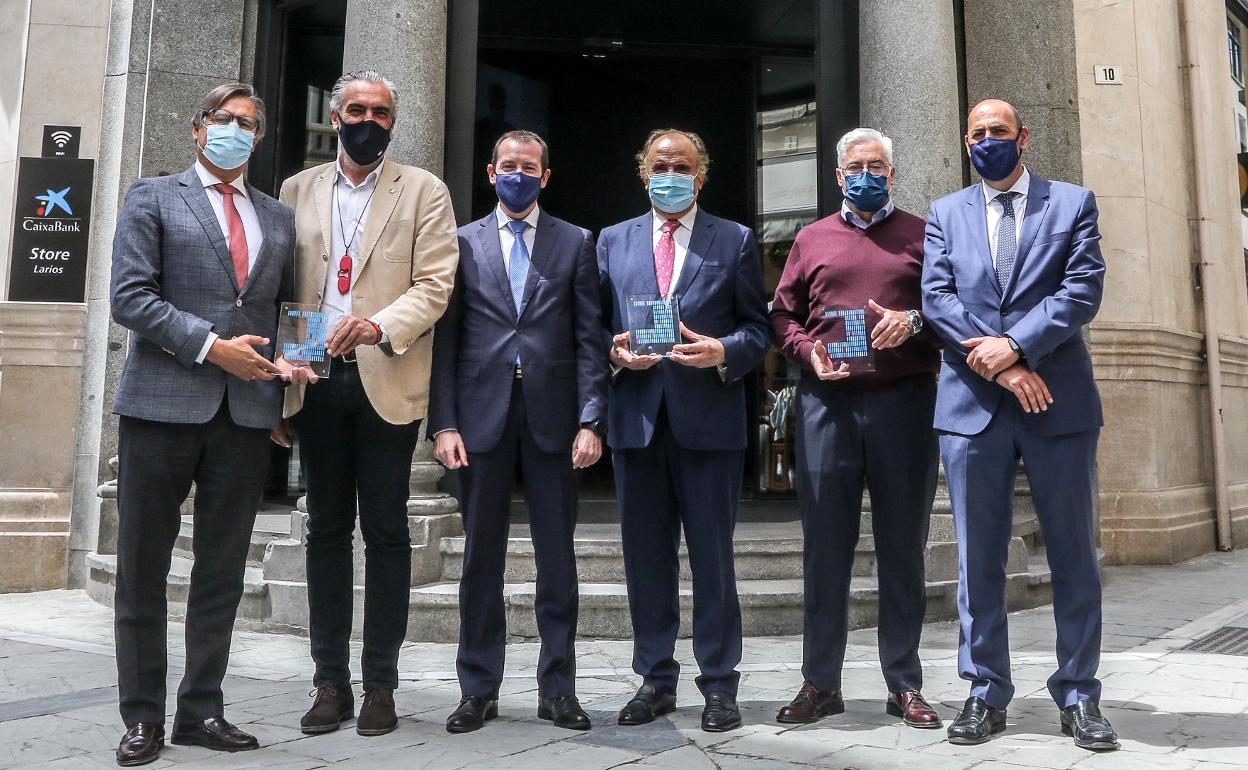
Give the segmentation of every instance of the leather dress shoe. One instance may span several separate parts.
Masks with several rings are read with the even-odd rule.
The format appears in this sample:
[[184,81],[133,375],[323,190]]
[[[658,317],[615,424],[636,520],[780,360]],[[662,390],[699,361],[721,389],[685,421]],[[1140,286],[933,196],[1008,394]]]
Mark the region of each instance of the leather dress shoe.
[[1006,709],[997,709],[990,706],[980,697],[971,697],[966,700],[962,710],[948,728],[948,739],[950,743],[961,745],[973,745],[987,742],[993,734],[1006,730]]
[[902,718],[907,726],[924,729],[933,729],[941,727],[942,723],[938,715],[918,690],[909,690],[898,693],[890,693],[886,706],[886,712],[890,715]]
[[353,696],[350,690],[343,690],[329,684],[318,687],[311,693],[315,698],[313,705],[300,720],[300,728],[302,733],[310,735],[322,734],[338,730],[342,723],[354,718],[354,705]]
[[620,710],[617,723],[622,726],[635,726],[644,724],[654,721],[657,717],[673,712],[676,707],[676,695],[672,693],[660,693],[651,685],[643,683],[632,699]]
[[706,701],[701,720],[701,730],[709,732],[726,732],[740,727],[742,723],[740,712],[735,697],[729,693],[716,691],[706,694]]
[[244,732],[231,724],[222,717],[214,717],[197,723],[180,725],[175,723],[170,740],[174,745],[196,745],[216,751],[232,752],[253,750],[259,748],[258,740],[253,736]]
[[364,736],[373,736],[384,735],[396,729],[398,722],[392,689],[379,687],[369,689],[365,691],[356,728],[357,734]]
[[1076,746],[1094,751],[1110,751],[1118,749],[1119,745],[1116,733],[1106,718],[1101,714],[1098,704],[1082,699],[1075,705],[1063,709],[1060,714],[1061,727],[1063,734],[1073,737]]
[[483,727],[485,721],[493,719],[497,716],[497,700],[476,696],[467,696],[462,698],[459,705],[447,720],[446,729],[449,733],[465,733],[477,730]]
[[139,723],[128,729],[122,738],[116,752],[116,760],[118,765],[127,767],[147,764],[158,759],[160,750],[164,743],[164,728],[162,724],[148,723]]
[[825,716],[843,713],[846,708],[840,691],[825,692],[820,690],[807,680],[801,687],[791,703],[781,708],[777,714],[776,720],[781,723],[794,724],[812,723]]
[[555,727],[576,730],[587,730],[591,728],[591,721],[574,694],[553,699],[539,698],[537,715],[539,719],[552,721]]

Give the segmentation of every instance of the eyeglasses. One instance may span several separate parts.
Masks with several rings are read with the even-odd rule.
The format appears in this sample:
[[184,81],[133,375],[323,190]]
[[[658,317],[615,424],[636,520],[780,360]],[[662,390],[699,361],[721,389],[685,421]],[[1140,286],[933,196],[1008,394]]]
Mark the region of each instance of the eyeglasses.
[[337,275],[338,283],[338,290],[341,296],[345,296],[350,292],[353,263],[351,255],[344,255],[341,259]]
[[890,164],[879,161],[874,161],[865,165],[861,163],[851,163],[841,168],[848,175],[857,175],[863,173],[864,170],[876,176],[881,176],[886,174],[889,168],[891,168]]
[[208,125],[225,126],[232,122],[237,122],[240,128],[247,131],[255,132],[259,126],[259,121],[257,117],[242,115],[236,115],[224,109],[206,110],[201,113],[201,120]]

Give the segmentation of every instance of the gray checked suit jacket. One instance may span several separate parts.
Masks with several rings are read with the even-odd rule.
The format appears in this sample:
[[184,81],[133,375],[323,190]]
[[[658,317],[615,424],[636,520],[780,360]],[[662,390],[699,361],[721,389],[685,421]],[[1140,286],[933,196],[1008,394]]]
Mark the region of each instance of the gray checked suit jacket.
[[113,409],[116,414],[167,423],[206,423],[215,416],[228,392],[229,414],[238,426],[263,429],[274,427],[281,417],[282,393],[278,380],[244,382],[212,364],[194,362],[211,331],[224,339],[251,333],[271,340],[259,353],[271,359],[280,303],[293,297],[294,219],[292,209],[249,186],[248,190],[263,234],[263,242],[245,285],[240,292],[226,242],[200,178],[193,167],[176,176],[138,179],[127,193],[114,238],[111,295],[113,320],[132,331],[131,345]]

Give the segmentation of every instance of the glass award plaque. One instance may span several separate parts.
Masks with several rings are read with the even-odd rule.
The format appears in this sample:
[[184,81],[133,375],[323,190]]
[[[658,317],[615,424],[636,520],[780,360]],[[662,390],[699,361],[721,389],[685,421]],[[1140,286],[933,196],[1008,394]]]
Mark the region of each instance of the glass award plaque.
[[670,356],[673,347],[681,342],[681,335],[679,327],[678,297],[664,298],[652,295],[630,295],[627,299],[627,319],[630,335],[630,351],[635,355],[653,355]]
[[328,377],[331,359],[326,350],[327,344],[342,314],[320,310],[320,305],[289,303],[282,303],[279,318],[275,351],[275,364],[283,359],[292,366],[306,366],[319,377]]
[[869,308],[861,307],[854,308],[838,306],[822,308],[819,313],[825,320],[825,326],[830,324],[830,329],[818,337],[826,346],[829,357],[838,369],[843,362],[852,374],[875,372],[875,349],[870,346],[870,333],[881,317]]

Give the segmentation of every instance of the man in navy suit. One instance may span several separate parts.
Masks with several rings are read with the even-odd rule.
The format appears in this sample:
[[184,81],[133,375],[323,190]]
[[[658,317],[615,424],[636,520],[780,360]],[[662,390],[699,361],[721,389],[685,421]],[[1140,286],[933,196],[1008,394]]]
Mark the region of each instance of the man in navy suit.
[[[619,714],[620,725],[640,725],[675,709],[679,665],[673,656],[680,621],[678,548],[683,527],[693,579],[693,630],[695,654],[701,673],[696,682],[706,701],[701,728],[710,731],[732,730],[742,724],[736,700],[741,643],[741,620],[735,581],[733,533],[741,488],[748,422],[743,377],[760,362],[769,345],[770,329],[762,286],[761,261],[751,229],[700,211],[696,198],[706,180],[709,159],[703,140],[694,133],[665,128],[651,133],[638,157],[640,175],[648,190],[652,211],[603,230],[598,241],[599,271],[603,279],[603,318],[613,337],[609,358],[617,368],[608,403],[608,442],[613,452],[634,643],[633,670],[644,679],[641,688]],[[631,295],[677,299],[684,343],[676,345],[669,358],[630,353],[626,303]]]
[[429,432],[436,436],[436,455],[447,467],[460,470],[466,541],[465,561],[460,586],[460,641],[457,668],[463,699],[446,723],[449,733],[470,732],[495,716],[504,663],[506,623],[502,592],[513,482],[520,467],[538,571],[536,613],[542,644],[538,665],[538,717],[568,729],[589,729],[590,721],[575,697],[574,643],[579,605],[573,539],[576,515],[576,473],[600,459],[608,366],[602,354],[609,341],[600,323],[599,282],[590,232],[551,216],[536,203],[551,174],[547,144],[535,133],[511,130],[496,142],[487,172],[500,203],[487,217],[459,229],[460,257],[456,286],[447,312],[436,327]]
[[923,314],[945,342],[935,418],[958,533],[960,564],[958,604],[961,626],[959,675],[972,683],[969,698],[948,731],[952,743],[979,744],[1005,728],[1006,707],[1012,696],[1006,618],[1006,553],[1011,534],[1014,481],[1020,457],[1026,467],[1052,573],[1058,666],[1047,685],[1060,710],[1061,729],[1079,746],[1099,751],[1118,747],[1116,734],[1099,710],[1100,684],[1096,678],[1101,634],[1101,588],[1094,527],[1096,445],[1103,419],[1090,356],[1080,329],[1095,317],[1101,301],[1105,266],[1099,246],[1098,213],[1093,194],[1085,188],[1032,175],[1020,160],[1031,138],[1012,104],[988,99],[970,112],[965,143],[983,182],[933,202],[927,226],[923,278]]

